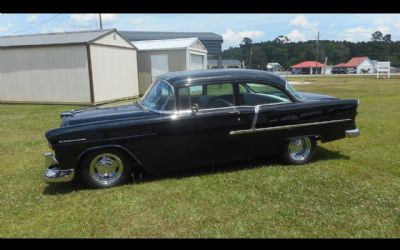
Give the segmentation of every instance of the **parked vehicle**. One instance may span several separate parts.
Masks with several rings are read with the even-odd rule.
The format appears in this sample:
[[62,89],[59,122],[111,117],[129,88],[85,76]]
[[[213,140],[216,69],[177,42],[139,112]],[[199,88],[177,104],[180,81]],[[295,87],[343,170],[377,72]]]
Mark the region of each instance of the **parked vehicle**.
[[358,104],[358,100],[350,99],[341,99],[324,95],[298,92],[281,77],[264,71],[239,69],[203,70],[169,73],[159,76],[138,103],[114,107],[73,110],[61,114],[62,121],[59,128],[48,131],[45,135],[53,152],[45,155],[47,159],[45,176],[46,182],[61,182],[70,181],[78,174],[86,183],[94,187],[110,187],[126,182],[132,175],[144,171],[151,174],[196,167],[221,162],[267,155],[280,154],[285,161],[291,164],[304,164],[310,161],[315,154],[317,141],[326,142],[360,135],[355,123]]
[[348,72],[346,69],[342,68],[332,68],[331,73],[334,74],[347,74]]
[[349,68],[348,71],[349,74],[356,74],[357,72],[355,68]]

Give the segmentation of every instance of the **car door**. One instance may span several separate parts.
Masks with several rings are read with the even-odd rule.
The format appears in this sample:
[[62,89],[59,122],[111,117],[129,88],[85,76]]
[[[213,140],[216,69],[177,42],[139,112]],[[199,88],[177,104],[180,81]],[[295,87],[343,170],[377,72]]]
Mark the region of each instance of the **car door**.
[[234,131],[232,134],[237,137],[241,137],[241,142],[247,150],[248,155],[252,156],[274,154],[278,151],[287,137],[287,131],[283,130],[267,130],[270,128],[283,125],[289,123],[294,120],[298,119],[298,109],[293,104],[295,103],[293,98],[280,88],[266,82],[239,82],[239,99],[241,107],[252,107],[254,111],[254,115],[250,129],[241,131]]
[[166,143],[171,147],[174,152],[175,157],[170,162],[177,168],[187,168],[209,164],[217,162],[241,158],[245,156],[237,143],[240,138],[234,137],[230,135],[230,131],[246,129],[249,127],[249,120],[242,119],[243,113],[243,109],[236,107],[234,95],[234,83],[218,82],[220,83],[210,83],[198,85],[180,87],[176,90],[178,113],[173,115],[165,115],[166,123]]

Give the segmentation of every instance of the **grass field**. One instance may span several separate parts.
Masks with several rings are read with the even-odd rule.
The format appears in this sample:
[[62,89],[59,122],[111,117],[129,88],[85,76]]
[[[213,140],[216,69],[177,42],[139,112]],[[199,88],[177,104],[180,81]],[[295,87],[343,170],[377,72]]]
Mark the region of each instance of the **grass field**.
[[59,112],[78,107],[43,105],[0,105],[0,237],[249,237],[400,237],[400,77],[394,77],[388,80],[377,80],[372,77],[322,77],[316,78],[292,78],[292,80],[312,82],[307,85],[295,85],[298,90],[322,93],[345,98],[359,98],[361,102],[356,120],[362,136],[352,139],[347,139],[319,145],[315,161],[305,166],[285,166],[277,159],[265,159],[240,162],[217,166],[213,173],[209,167],[200,170],[153,177],[139,183],[103,190],[90,190],[72,183],[49,185],[43,182],[43,153],[49,151],[43,134],[46,130],[59,126]]

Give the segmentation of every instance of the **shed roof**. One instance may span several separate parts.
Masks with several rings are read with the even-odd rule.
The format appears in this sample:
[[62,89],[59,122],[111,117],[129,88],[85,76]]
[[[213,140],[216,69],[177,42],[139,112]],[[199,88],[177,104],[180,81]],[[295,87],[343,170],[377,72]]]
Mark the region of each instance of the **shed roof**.
[[314,61],[305,61],[301,62],[290,67],[293,68],[304,68],[321,67],[326,67],[327,65]]
[[191,46],[197,42],[199,41],[200,42],[198,38],[183,38],[179,39],[171,39],[155,40],[139,41],[131,42],[137,49],[141,51],[158,50],[162,50],[181,49],[185,49]]
[[332,67],[356,67],[360,65],[362,63],[367,59],[369,58],[367,57],[355,57],[351,58],[347,63],[341,63],[334,66]]
[[36,34],[28,35],[6,36],[0,36],[0,47],[7,47],[30,46],[46,45],[61,44],[71,44],[88,43],[93,41],[116,30],[117,29],[109,29],[105,30],[84,31],[72,32],[54,33]]
[[218,34],[210,32],[165,32],[143,31],[118,31],[121,35],[126,37],[128,40],[133,41],[155,40],[168,39],[187,38],[191,38],[195,37],[199,38],[202,43],[207,50],[209,55],[218,55],[222,54],[222,48],[221,46],[223,41],[223,37]]
[[222,36],[212,32],[165,32],[143,31],[120,31],[121,35],[126,36],[129,40],[133,41],[150,40],[171,39],[178,38],[188,38],[197,37],[201,40],[205,39],[208,40],[214,40],[222,42],[223,40]]

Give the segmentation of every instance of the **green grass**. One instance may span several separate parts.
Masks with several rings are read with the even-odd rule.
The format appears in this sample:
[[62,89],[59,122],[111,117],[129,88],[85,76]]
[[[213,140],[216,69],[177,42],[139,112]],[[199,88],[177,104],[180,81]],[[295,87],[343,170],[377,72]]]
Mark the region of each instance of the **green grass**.
[[357,124],[361,131],[361,136],[353,139],[347,139],[319,145],[315,161],[305,166],[284,166],[276,159],[233,163],[215,167],[219,170],[213,173],[209,167],[187,173],[158,176],[139,183],[103,190],[88,190],[72,183],[48,185],[43,182],[44,169],[42,153],[48,151],[47,144],[43,135],[45,130],[59,126],[59,112],[78,107],[43,105],[0,105],[0,237],[347,237],[400,237],[400,77],[394,77],[389,80],[376,80],[371,77],[292,78],[297,81],[311,81],[312,84],[295,86],[298,90],[322,93],[343,98],[359,98],[361,102],[357,119]]

